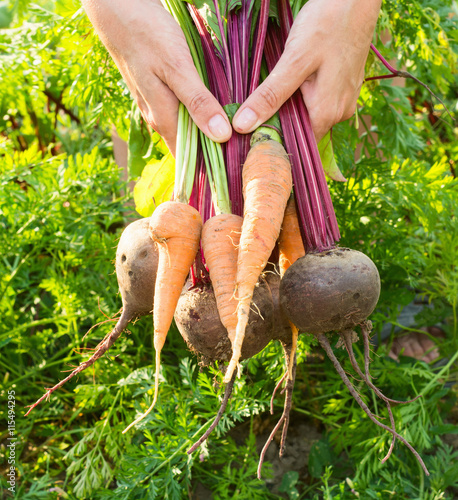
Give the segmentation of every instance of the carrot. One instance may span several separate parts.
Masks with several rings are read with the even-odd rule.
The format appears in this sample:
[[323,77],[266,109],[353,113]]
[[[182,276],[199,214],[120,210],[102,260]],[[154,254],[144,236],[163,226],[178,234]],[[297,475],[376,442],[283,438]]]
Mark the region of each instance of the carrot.
[[147,411],[128,426],[123,432],[124,433],[150,413],[157,401],[159,380],[160,362],[160,354],[165,342],[168,331],[171,325],[178,300],[191,266],[196,256],[198,250],[202,226],[202,220],[198,211],[191,206],[177,201],[170,201],[162,204],[154,211],[150,221],[150,233],[158,248],[159,257],[155,288],[153,317],[154,323],[154,346],[156,353],[155,389],[153,401]]
[[[300,231],[299,222],[296,209],[294,196],[291,196],[287,204],[280,234],[278,242],[279,246],[279,262],[280,274],[282,278],[288,268],[299,258],[305,256],[305,251]],[[290,352],[290,359],[287,364],[288,368],[288,380],[292,380],[293,374],[293,362],[297,347],[298,329],[291,321],[290,323],[292,334],[292,346]]]
[[[279,420],[272,431],[261,452],[258,467],[258,477],[260,480],[262,466],[268,448],[279,428],[283,425],[283,429],[280,444],[280,450],[279,454],[281,458],[284,452],[289,421],[295,377],[297,341],[299,332],[297,327],[290,321],[289,322],[292,334],[290,341],[282,341],[286,365],[286,373],[274,389],[271,400],[271,414],[273,414],[273,403],[275,394],[280,386],[285,383],[284,391],[285,395],[284,410]],[[288,201],[285,211],[279,239],[278,238],[280,275],[282,278],[286,271],[296,260],[305,255],[305,251],[301,236],[299,222],[296,210],[295,199],[292,194]]]
[[205,261],[209,271],[221,322],[226,329],[230,340],[234,342],[237,323],[237,302],[234,297],[234,290],[236,277],[238,248],[243,218],[233,214],[223,213],[208,219],[202,229],[202,247]]
[[238,254],[236,285],[235,291],[238,302],[236,335],[233,344],[233,353],[224,378],[225,384],[230,381],[241,355],[241,349],[249,316],[250,306],[254,289],[260,275],[267,263],[279,235],[286,204],[292,188],[291,166],[284,148],[281,144],[262,133],[257,133],[253,136],[251,148],[243,168],[242,177],[244,201],[244,216]]
[[300,231],[299,223],[295,203],[295,198],[291,196],[287,204],[285,211],[281,230],[278,242],[280,255],[279,260],[280,274],[282,277],[288,268],[299,258],[305,255],[305,251]]

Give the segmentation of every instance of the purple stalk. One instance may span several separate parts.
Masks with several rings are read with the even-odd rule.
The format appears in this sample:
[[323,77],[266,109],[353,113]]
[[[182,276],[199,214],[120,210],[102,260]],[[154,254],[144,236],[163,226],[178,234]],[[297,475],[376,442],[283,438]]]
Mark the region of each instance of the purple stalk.
[[[240,37],[241,45],[240,50],[241,68],[248,68],[248,58],[249,52],[244,45],[248,42],[249,45],[249,30],[248,33],[248,41],[247,38],[247,27],[251,27],[251,17],[247,9],[247,4],[244,2],[242,5],[242,14],[238,18],[238,31],[241,35]],[[248,86],[248,72],[242,75],[241,95],[245,96],[247,94]]]
[[365,81],[387,79],[387,78],[396,77],[409,78],[413,80],[417,83],[422,86],[428,91],[430,95],[437,99],[443,106],[450,118],[454,120],[449,110],[442,99],[435,94],[430,88],[430,87],[409,72],[395,69],[394,67],[390,65],[374,45],[371,42],[370,48],[386,68],[390,71],[391,75],[385,75],[370,77],[365,79]]
[[396,77],[398,75],[390,74],[383,74],[385,75],[381,75],[370,77],[365,78],[365,81],[378,80],[384,79],[388,79]]
[[269,7],[270,7],[270,0],[261,0],[261,8],[259,13],[258,24],[254,39],[252,55],[252,69],[249,91],[249,95],[256,89],[259,84],[260,73],[263,51],[267,31]]
[[[291,156],[292,169],[298,212],[303,240],[306,251],[319,251],[332,247],[340,239],[340,235],[335,214],[321,161],[307,110],[299,90],[279,110],[286,149]],[[281,31],[272,22],[267,36],[264,52],[269,70],[271,72],[282,54],[292,20],[292,15],[288,1],[282,0],[279,8]]]
[[[210,91],[216,96],[218,100],[223,106],[232,102],[231,92],[231,88],[226,77],[224,62],[218,54],[212,38],[202,17],[194,5],[188,3],[188,9],[197,28],[201,40],[209,84]],[[207,68],[212,68],[211,72]]]
[[[250,43],[251,27],[253,20],[252,0],[243,0],[241,7],[224,13],[226,19],[223,19],[217,0],[214,0],[215,13],[222,38],[216,42],[212,37],[209,29],[198,10],[192,4],[187,5],[199,33],[203,49],[210,90],[222,105],[230,103],[242,103],[248,96],[248,90],[251,92],[258,86],[263,49],[267,28],[269,5],[269,0],[261,0],[261,9],[258,17],[256,34],[250,61]],[[227,172],[229,196],[232,204],[232,214],[243,216],[242,180],[241,176],[243,164],[250,148],[248,135],[242,135],[234,132],[230,140],[222,146]],[[227,40],[224,34],[224,22],[226,26]]]
[[230,14],[228,21],[228,33],[232,67],[232,79],[234,86],[233,90],[234,102],[241,103],[243,99],[243,70],[241,56],[241,50],[239,37],[237,16]]
[[382,63],[393,75],[397,75],[398,74],[398,70],[397,70],[386,61],[386,60],[381,54],[372,42],[370,46],[371,49]]
[[[221,36],[221,42],[223,54],[222,55],[222,59],[229,88],[232,90],[233,86],[230,63],[231,59],[230,59],[228,46],[227,41],[225,37],[225,33],[223,21],[219,8],[218,0],[213,1],[215,7],[216,17],[217,15],[218,24]],[[207,67],[207,73],[210,69],[211,72],[211,68]]]
[[[201,215],[203,223],[211,217],[213,209],[211,201],[211,193],[205,166],[204,158],[202,152],[199,152],[197,157],[196,176],[195,174],[193,189],[190,197],[189,204],[198,210]],[[191,269],[191,278],[192,286],[194,286],[198,283],[209,278],[208,271],[205,265],[205,261],[203,256],[202,247],[200,247],[194,263]]]
[[325,217],[329,221],[325,228],[330,230],[329,236],[333,241],[329,243],[332,245],[340,239],[340,233],[335,215],[329,190],[327,184],[319,153],[318,148],[312,128],[308,111],[300,93],[296,93],[294,97],[302,122],[303,129],[306,137],[307,143],[312,154],[313,161],[312,163],[318,184],[318,188],[326,211]]

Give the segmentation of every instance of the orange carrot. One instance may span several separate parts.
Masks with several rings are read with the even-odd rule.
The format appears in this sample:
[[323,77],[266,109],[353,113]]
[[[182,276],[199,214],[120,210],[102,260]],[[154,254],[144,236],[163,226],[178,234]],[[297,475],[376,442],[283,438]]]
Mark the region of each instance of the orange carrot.
[[238,248],[243,218],[233,214],[222,213],[207,220],[202,229],[202,247],[207,267],[208,267],[221,321],[228,332],[229,339],[234,343],[237,323],[237,302],[234,296],[234,290],[236,277]]
[[[294,197],[291,196],[287,204],[280,234],[278,242],[279,246],[279,262],[280,274],[282,278],[288,268],[299,258],[305,255],[305,251],[301,235]],[[292,380],[293,374],[294,358],[297,348],[298,329],[294,324],[290,322],[292,333],[292,345],[289,354],[290,358],[287,364],[288,380]]]
[[153,318],[154,322],[154,346],[156,353],[155,389],[153,402],[146,412],[129,425],[123,432],[124,433],[150,413],[157,401],[160,365],[160,355],[169,329],[171,325],[178,300],[191,266],[196,256],[198,250],[202,226],[202,220],[198,211],[191,206],[177,201],[171,201],[160,204],[151,217],[150,224],[150,230],[152,238],[156,243],[159,254],[158,266],[155,286]]
[[287,204],[285,211],[281,230],[278,242],[280,255],[279,260],[280,274],[282,278],[288,268],[299,258],[305,255],[305,251],[301,236],[298,218],[296,209],[294,196],[291,196]]
[[236,297],[238,301],[237,312],[237,325],[236,334],[233,344],[233,353],[224,378],[225,384],[230,381],[241,355],[241,350],[249,315],[251,302],[255,286],[259,277],[267,263],[279,235],[285,209],[292,187],[291,167],[286,152],[281,144],[273,140],[265,140],[260,133],[261,141],[255,138],[243,168],[242,176],[244,200],[244,216],[238,254],[236,285]]

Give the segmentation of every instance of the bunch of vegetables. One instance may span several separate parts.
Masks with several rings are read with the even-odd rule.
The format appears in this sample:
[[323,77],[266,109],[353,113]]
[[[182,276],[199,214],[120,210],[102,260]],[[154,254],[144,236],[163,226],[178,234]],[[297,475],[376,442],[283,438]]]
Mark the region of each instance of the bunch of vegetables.
[[[129,430],[153,410],[159,394],[160,355],[173,318],[186,342],[205,364],[217,362],[224,372],[225,394],[220,410],[205,434],[190,448],[189,454],[196,450],[216,426],[228,402],[241,361],[258,353],[272,340],[281,341],[285,355],[285,374],[274,392],[283,384],[285,393],[284,411],[262,450],[258,471],[259,478],[266,451],[276,432],[283,426],[280,454],[284,452],[295,375],[297,336],[303,332],[316,337],[354,398],[374,423],[392,434],[392,444],[383,461],[388,459],[398,438],[413,452],[427,474],[427,470],[421,458],[408,442],[396,432],[391,403],[401,403],[383,395],[372,382],[369,369],[371,323],[367,319],[375,308],[380,292],[380,278],[375,264],[363,253],[337,246],[340,235],[319,152],[301,95],[297,92],[283,105],[278,114],[249,137],[234,133],[228,143],[222,146],[211,141],[198,130],[184,106],[180,105],[175,166],[175,183],[172,200],[159,204],[152,216],[133,223],[126,228],[117,247],[116,269],[123,307],[115,326],[97,347],[93,355],[42,396],[27,413],[53,392],[105,354],[132,320],[153,313],[156,360],[155,392],[151,406],[124,430]],[[216,1],[211,5],[186,4],[180,0],[164,0],[164,5],[182,26],[200,76],[231,116],[279,59],[293,20],[291,5],[287,0],[277,0],[275,20],[269,19],[269,0],[228,2],[223,13]],[[330,344],[330,334],[339,335],[338,345],[346,348],[355,372],[386,405],[391,425],[382,424],[363,401],[337,359]],[[362,369],[351,347],[362,336],[364,348],[364,364]],[[344,180],[339,170],[327,171],[329,178]]]

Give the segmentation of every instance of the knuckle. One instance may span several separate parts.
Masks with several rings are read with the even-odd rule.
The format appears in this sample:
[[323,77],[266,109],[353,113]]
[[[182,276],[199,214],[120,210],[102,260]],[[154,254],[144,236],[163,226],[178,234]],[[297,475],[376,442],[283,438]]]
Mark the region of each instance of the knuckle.
[[259,87],[258,91],[258,95],[261,101],[263,101],[270,109],[275,110],[280,107],[282,103],[280,97],[276,91],[269,86],[265,85]]
[[198,91],[192,95],[189,100],[187,106],[188,110],[191,115],[197,115],[210,106],[210,97],[206,91]]

